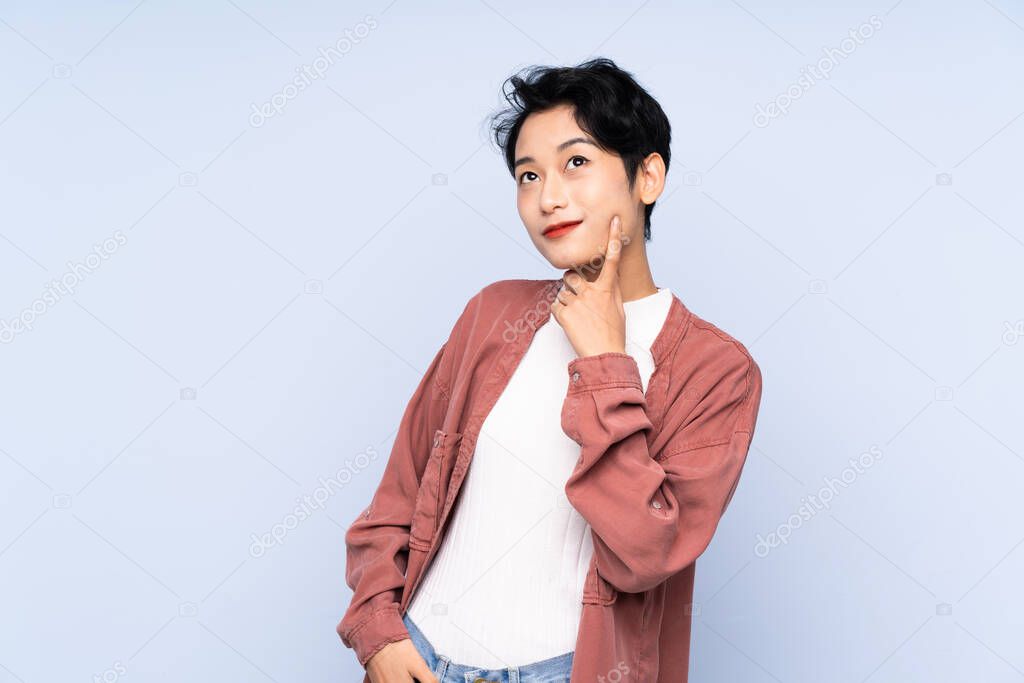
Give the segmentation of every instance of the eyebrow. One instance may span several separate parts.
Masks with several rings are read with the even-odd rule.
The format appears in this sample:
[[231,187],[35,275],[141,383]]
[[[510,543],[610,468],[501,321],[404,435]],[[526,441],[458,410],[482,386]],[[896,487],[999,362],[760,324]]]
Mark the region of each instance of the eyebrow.
[[[597,146],[595,142],[589,138],[577,137],[565,141],[558,145],[556,149],[557,152],[561,152],[574,144],[581,143]],[[515,161],[514,168],[526,163],[535,163],[536,161],[533,157],[525,156]]]

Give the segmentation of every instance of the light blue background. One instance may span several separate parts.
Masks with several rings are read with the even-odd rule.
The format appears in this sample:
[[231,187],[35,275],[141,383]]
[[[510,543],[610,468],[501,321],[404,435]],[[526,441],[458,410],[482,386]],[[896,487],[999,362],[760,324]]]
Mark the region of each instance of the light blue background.
[[[8,335],[0,349],[0,681],[358,681],[362,670],[333,630],[348,603],[343,535],[378,483],[404,404],[469,296],[496,279],[557,277],[532,247],[516,214],[513,183],[487,137],[484,118],[500,104],[500,82],[519,67],[610,56],[647,86],[673,122],[673,160],[648,247],[656,282],[746,344],[763,369],[764,395],[757,432],[739,488],[710,548],[698,563],[691,680],[765,682],[1020,681],[1024,675],[1021,380],[1024,375],[1024,211],[1020,165],[1024,146],[1024,8],[1009,0],[881,3],[648,2],[611,6],[533,2],[357,3],[150,2],[0,4],[0,319],[10,324],[40,300],[31,330]],[[753,115],[874,14],[882,26],[765,127]],[[279,542],[253,554],[252,539],[285,522],[299,500],[367,452],[376,456]],[[348,32],[357,37],[318,79],[257,127],[249,115]],[[814,492],[872,447],[882,456],[807,521],[788,522]],[[43,290],[109,238],[124,238],[68,295],[42,303]],[[761,558],[756,539],[789,524],[792,536]]]

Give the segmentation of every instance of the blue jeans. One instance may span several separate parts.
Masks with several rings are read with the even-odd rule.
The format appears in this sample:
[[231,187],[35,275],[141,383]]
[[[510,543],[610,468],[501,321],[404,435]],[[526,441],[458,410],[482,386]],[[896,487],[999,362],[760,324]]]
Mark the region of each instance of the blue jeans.
[[413,643],[440,683],[474,683],[481,678],[487,683],[569,683],[574,651],[568,652],[558,656],[520,666],[516,666],[499,669],[485,669],[454,663],[447,656],[437,653],[425,636],[406,613],[403,620],[409,632]]

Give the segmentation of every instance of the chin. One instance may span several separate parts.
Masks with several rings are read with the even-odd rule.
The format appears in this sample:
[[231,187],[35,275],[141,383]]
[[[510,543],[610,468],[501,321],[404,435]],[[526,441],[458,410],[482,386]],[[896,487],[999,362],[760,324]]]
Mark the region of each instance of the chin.
[[540,243],[536,245],[541,254],[553,267],[565,270],[577,266],[585,265],[595,258],[601,259],[601,252],[588,246],[587,234],[580,230],[580,234],[570,234],[553,241],[541,236]]
[[584,250],[576,249],[574,250],[549,250],[543,254],[553,267],[563,270],[569,269],[575,266],[584,266],[589,262],[592,255]]

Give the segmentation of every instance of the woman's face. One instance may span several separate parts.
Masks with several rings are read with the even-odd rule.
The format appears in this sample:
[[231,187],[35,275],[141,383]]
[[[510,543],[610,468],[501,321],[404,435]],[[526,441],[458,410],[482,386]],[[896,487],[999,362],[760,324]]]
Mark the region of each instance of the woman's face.
[[[518,212],[536,248],[555,267],[562,269],[585,264],[605,253],[612,216],[618,214],[622,222],[622,235],[629,235],[629,243],[643,236],[643,204],[640,200],[637,187],[631,194],[621,156],[601,150],[592,138],[576,124],[571,105],[562,105],[550,110],[529,115],[522,125],[515,149],[515,174]],[[567,231],[544,232],[553,224],[582,221]]]

